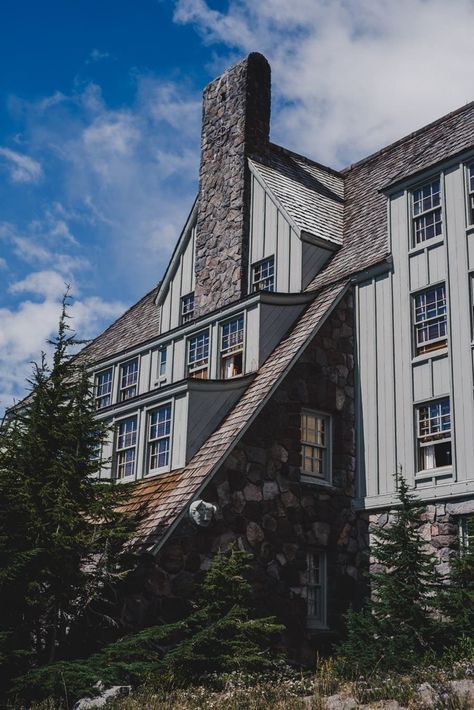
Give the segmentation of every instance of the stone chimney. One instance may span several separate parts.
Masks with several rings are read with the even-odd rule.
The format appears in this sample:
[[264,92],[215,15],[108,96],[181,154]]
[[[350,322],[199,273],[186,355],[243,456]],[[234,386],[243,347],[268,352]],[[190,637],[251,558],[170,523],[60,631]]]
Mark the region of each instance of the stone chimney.
[[239,299],[247,293],[248,250],[250,211],[250,175],[246,158],[253,153],[264,153],[268,145],[270,118],[270,67],[263,54],[253,53],[209,84],[204,91],[201,148],[200,177],[196,234],[195,285],[195,310],[198,317]]

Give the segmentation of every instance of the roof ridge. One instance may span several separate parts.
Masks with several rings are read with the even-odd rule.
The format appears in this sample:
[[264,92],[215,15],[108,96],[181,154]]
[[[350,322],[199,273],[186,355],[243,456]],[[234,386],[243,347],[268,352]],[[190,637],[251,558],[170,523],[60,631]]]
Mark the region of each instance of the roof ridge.
[[[311,165],[321,169],[330,173],[342,179],[345,177],[343,173],[333,168],[294,151],[274,143],[270,142],[269,147],[287,155],[290,157],[298,158]],[[257,156],[264,158],[264,155],[260,156],[261,155]]]
[[474,108],[474,101],[472,101],[444,115],[387,145],[342,169],[341,174],[344,178],[350,171],[383,155],[391,151],[395,148],[423,134],[453,117],[470,110]]

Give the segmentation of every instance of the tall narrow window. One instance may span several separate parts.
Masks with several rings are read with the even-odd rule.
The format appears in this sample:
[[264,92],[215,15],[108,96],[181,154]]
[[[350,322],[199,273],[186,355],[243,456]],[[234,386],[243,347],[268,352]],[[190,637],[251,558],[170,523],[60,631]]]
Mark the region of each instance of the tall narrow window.
[[130,399],[138,394],[138,376],[139,362],[137,357],[121,365],[120,370],[120,393],[119,397],[120,401],[124,401]]
[[474,513],[470,514],[461,516],[458,521],[459,525],[459,534],[460,550],[461,554],[474,546]]
[[412,196],[414,245],[415,246],[442,234],[442,217],[440,187],[440,179],[439,178],[429,183],[414,191]]
[[166,381],[167,369],[167,348],[168,347],[164,346],[159,348],[158,355],[158,380],[162,382]]
[[302,472],[316,477],[321,479],[330,480],[330,417],[327,415],[305,411],[301,415],[301,433],[302,455]]
[[451,429],[451,422],[450,401],[448,397],[417,407],[417,414],[418,471],[423,471],[435,469],[452,465]]
[[117,458],[116,471],[116,476],[119,480],[133,475],[135,471],[136,448],[137,438],[137,416],[120,421],[118,425],[116,454]]
[[171,404],[162,406],[150,413],[149,418],[148,451],[148,468],[149,472],[153,472],[168,467],[170,454],[171,409]]
[[193,320],[194,316],[194,291],[181,298],[181,324],[187,323]]
[[187,365],[188,375],[193,378],[204,379],[208,379],[209,357],[209,331],[207,330],[189,338],[188,343],[188,356]]
[[220,348],[221,366],[221,378],[228,379],[241,375],[243,371],[244,328],[244,317],[241,315],[236,318],[221,325],[221,344]]
[[110,405],[112,400],[112,386],[113,372],[112,368],[108,368],[108,369],[96,374],[95,379],[95,400],[97,409],[101,409]]
[[416,354],[420,354],[432,351],[446,346],[447,340],[447,314],[445,285],[443,284],[418,293],[414,297],[414,324],[415,346]]
[[474,163],[469,164],[467,169],[468,193],[468,212],[469,224],[474,224]]
[[322,626],[326,626],[326,600],[327,596],[326,555],[324,552],[318,552],[315,551],[307,553],[306,559],[307,567],[306,571],[307,583],[307,616],[309,625]]
[[267,291],[274,291],[274,257],[273,255],[252,265],[252,291],[258,291],[264,290]]

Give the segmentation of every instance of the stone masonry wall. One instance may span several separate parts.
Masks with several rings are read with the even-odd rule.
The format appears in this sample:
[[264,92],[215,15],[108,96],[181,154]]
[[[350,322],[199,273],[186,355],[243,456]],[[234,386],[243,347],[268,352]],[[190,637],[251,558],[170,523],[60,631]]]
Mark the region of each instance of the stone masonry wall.
[[[355,470],[352,298],[349,294],[327,322],[200,497],[217,505],[217,517],[208,529],[198,529],[189,521],[185,521],[143,573],[142,585],[132,604],[144,623],[175,619],[185,612],[188,602],[216,552],[233,544],[254,554],[254,591],[264,613],[275,614],[288,628],[286,643],[296,656],[300,652],[307,637],[306,612],[306,551],[326,549],[328,566],[328,624],[331,632],[318,632],[318,644],[334,638],[331,634],[341,626],[341,614],[357,596],[367,558],[367,523],[351,511]],[[301,483],[300,413],[303,406],[332,414],[333,425],[333,485],[329,487]]]
[[254,152],[263,153],[268,145],[270,117],[270,66],[262,55],[253,53],[207,86],[203,98],[200,176],[196,233],[195,285],[195,314],[199,316],[221,307],[247,294],[248,241],[250,212],[250,176],[246,157]]
[[[459,517],[474,514],[474,499],[451,501],[439,501],[427,504],[421,517],[421,524],[418,530],[426,544],[425,549],[433,554],[437,560],[437,568],[444,577],[449,571],[450,559],[455,554],[459,544]],[[391,516],[390,510],[385,510],[363,515],[369,522],[369,529],[373,532],[377,528],[383,528],[390,524]]]

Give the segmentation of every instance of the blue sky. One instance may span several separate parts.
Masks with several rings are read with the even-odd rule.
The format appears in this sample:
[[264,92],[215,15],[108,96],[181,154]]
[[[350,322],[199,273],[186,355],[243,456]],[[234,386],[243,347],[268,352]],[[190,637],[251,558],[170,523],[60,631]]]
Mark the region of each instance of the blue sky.
[[275,141],[336,167],[344,166],[474,98],[472,56],[473,0],[400,0],[396,4],[387,0],[208,0],[68,0],[2,0],[0,11],[0,373],[0,409],[24,394],[25,376],[55,328],[64,282],[72,283],[74,324],[81,336],[92,337],[158,281],[193,200],[197,185],[201,90],[208,81],[249,51],[262,51],[270,60],[273,73],[272,137]]

